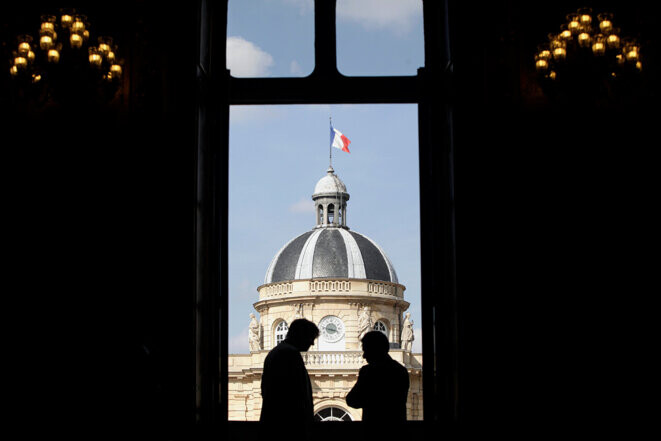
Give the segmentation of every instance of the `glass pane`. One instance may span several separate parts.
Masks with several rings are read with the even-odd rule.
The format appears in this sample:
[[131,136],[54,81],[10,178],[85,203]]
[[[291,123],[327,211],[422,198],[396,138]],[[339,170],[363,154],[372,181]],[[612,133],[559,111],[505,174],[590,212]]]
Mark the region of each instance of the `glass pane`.
[[424,42],[421,0],[338,0],[336,14],[337,56],[339,71],[345,75],[361,76],[417,75],[417,68],[424,66]]
[[314,67],[314,9],[312,0],[230,0],[228,6],[227,49],[227,66],[233,77],[301,77],[309,75]]
[[[390,356],[411,369],[408,419],[422,419],[421,352],[418,126],[416,105],[285,105],[281,106],[232,106],[230,113],[230,149],[228,243],[229,299],[229,420],[258,420],[261,411],[260,376],[264,358],[282,335],[278,325],[302,317],[314,322],[322,333],[304,357],[309,374],[313,374],[313,389],[334,399],[333,406],[348,411],[349,416],[337,415],[342,420],[360,420],[360,411],[351,408],[333,392],[346,393],[355,383],[358,370],[364,362],[358,335],[366,329],[371,331],[378,321],[391,343]],[[329,116],[335,129],[348,141],[347,152],[340,149],[346,144],[338,134],[338,148],[331,147]],[[401,340],[408,322],[414,338],[409,347]],[[331,376],[330,365],[349,374]],[[338,207],[338,216],[328,216],[329,206]],[[339,192],[328,186],[338,185]],[[315,397],[315,405],[323,405]]]

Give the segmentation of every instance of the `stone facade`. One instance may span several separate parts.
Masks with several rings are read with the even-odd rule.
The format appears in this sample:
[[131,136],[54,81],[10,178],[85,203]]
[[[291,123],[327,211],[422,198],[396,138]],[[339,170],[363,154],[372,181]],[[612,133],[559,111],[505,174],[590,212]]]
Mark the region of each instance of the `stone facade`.
[[[364,364],[360,340],[365,333],[371,330],[381,331],[387,336],[391,346],[390,355],[408,369],[410,382],[406,416],[410,420],[422,420],[422,356],[411,352],[412,335],[410,323],[403,315],[410,305],[404,298],[405,285],[399,284],[394,268],[381,248],[372,240],[356,232],[350,232],[347,224],[346,207],[349,196],[343,183],[329,166],[326,174],[317,184],[312,198],[315,203],[316,225],[313,230],[294,238],[277,253],[267,270],[264,284],[258,287],[259,298],[254,307],[260,318],[250,313],[249,324],[250,354],[229,354],[228,385],[229,421],[258,421],[261,410],[261,378],[264,360],[269,351],[285,338],[289,323],[298,318],[304,318],[317,324],[321,334],[308,352],[302,353],[312,383],[315,415],[318,420],[360,420],[362,411],[348,407],[344,399],[357,380],[358,371]],[[402,335],[411,335],[409,340],[402,342]]]
[[320,325],[327,316],[340,319],[343,329],[341,338],[324,339],[323,332],[309,351],[302,354],[312,381],[315,412],[330,407],[342,409],[349,414],[352,420],[361,420],[361,411],[347,406],[344,399],[357,380],[358,370],[365,364],[359,342],[360,316],[368,310],[371,328],[384,331],[391,342],[390,355],[408,369],[410,377],[409,398],[407,404],[407,416],[409,420],[422,420],[422,383],[421,379],[422,355],[400,349],[402,315],[410,304],[403,299],[404,285],[378,281],[342,279],[328,280],[299,280],[283,283],[266,284],[259,287],[259,300],[254,306],[259,314],[261,350],[245,354],[233,354],[229,356],[229,420],[252,421],[258,420],[261,409],[260,385],[263,362],[266,355],[277,343],[277,326],[283,322],[289,323],[300,316]]
[[[263,285],[258,288],[259,300],[254,306],[260,316],[261,330],[261,347],[267,349],[275,346],[275,328],[283,320],[289,323],[298,318],[297,314],[317,324],[326,316],[338,317],[342,320],[345,330],[345,347],[340,350],[361,350],[358,335],[359,312],[367,306],[372,323],[380,322],[386,325],[388,340],[399,345],[400,339],[402,314],[410,304],[403,299],[404,286],[392,283],[359,279],[341,279],[337,280],[328,279],[324,280],[304,280]],[[314,349],[323,349],[323,339],[319,338]]]
[[[345,398],[357,380],[358,371],[365,363],[362,357],[362,351],[322,352],[311,350],[303,355],[312,383],[315,414],[327,407],[339,408],[350,414],[352,420],[357,421],[361,419],[362,413],[361,409],[354,409],[346,405]],[[229,421],[258,421],[261,410],[261,398],[260,387],[263,362],[269,350],[244,354],[233,354],[229,356]],[[407,404],[407,420],[422,420],[422,354],[407,353],[402,350],[395,349],[390,351],[391,357],[406,366],[409,372],[410,386]]]

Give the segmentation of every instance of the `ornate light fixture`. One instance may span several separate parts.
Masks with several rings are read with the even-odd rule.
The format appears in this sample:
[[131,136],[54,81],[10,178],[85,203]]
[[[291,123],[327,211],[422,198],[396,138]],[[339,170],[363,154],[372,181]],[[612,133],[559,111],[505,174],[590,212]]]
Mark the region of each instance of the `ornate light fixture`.
[[108,90],[116,91],[123,72],[122,61],[117,56],[117,48],[111,37],[103,36],[93,39],[90,33],[90,25],[86,16],[78,13],[74,10],[60,10],[59,16],[46,14],[41,16],[40,26],[34,35],[25,34],[17,36],[17,48],[12,53],[9,71],[11,77],[22,86],[30,85],[39,85],[50,82],[66,83],[66,78],[70,84],[94,83]]
[[613,14],[606,12],[594,14],[590,8],[582,8],[566,16],[567,22],[561,25],[559,32],[548,34],[548,41],[538,46],[535,56],[535,69],[545,84],[592,81],[596,80],[609,81],[621,77],[628,77],[639,74],[643,67],[640,54],[640,46],[635,39],[622,37],[619,29],[614,26]]

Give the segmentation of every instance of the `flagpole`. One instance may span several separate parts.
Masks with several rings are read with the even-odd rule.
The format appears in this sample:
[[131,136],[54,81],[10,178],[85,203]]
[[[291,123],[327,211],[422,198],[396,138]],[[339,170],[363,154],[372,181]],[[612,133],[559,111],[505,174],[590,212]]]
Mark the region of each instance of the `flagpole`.
[[[329,143],[329,168],[332,168],[332,143]],[[332,118],[333,117],[329,116],[329,122],[331,130],[332,132]]]

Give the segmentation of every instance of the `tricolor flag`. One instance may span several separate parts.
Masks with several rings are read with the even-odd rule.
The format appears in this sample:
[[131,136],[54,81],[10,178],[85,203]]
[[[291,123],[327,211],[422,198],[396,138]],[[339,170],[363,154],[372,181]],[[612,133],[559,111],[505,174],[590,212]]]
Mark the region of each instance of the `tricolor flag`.
[[330,140],[331,146],[339,149],[345,152],[350,153],[348,147],[351,141],[347,137],[337,130],[333,128],[332,123],[330,126]]

